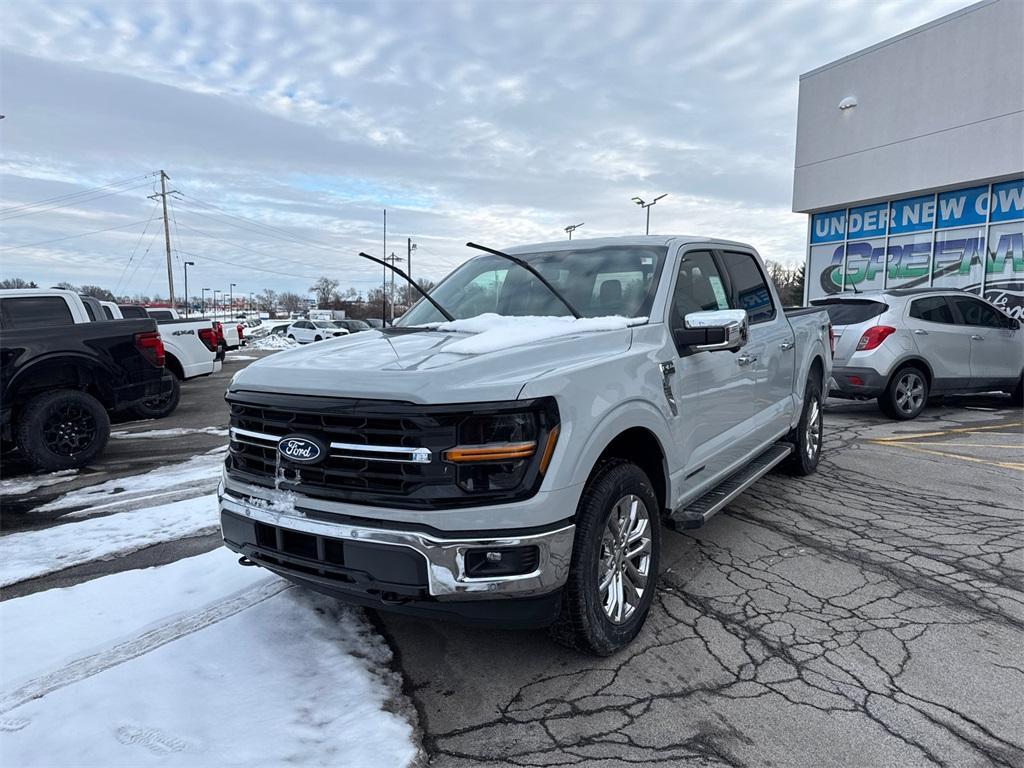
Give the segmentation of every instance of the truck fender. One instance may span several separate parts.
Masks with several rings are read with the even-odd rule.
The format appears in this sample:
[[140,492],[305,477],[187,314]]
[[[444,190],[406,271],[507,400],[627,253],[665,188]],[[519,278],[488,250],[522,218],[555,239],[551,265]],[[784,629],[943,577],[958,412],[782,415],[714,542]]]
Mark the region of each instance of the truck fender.
[[[89,383],[101,388],[106,379],[105,372],[102,366],[84,354],[71,351],[61,351],[50,354],[43,355],[17,371],[8,386],[5,396],[9,398],[16,395],[21,388],[38,377],[46,379],[51,388],[54,382],[51,375],[47,373],[47,369],[69,367],[87,374],[84,378],[78,373],[76,384]],[[104,399],[106,392],[100,399]]]
[[667,484],[671,467],[677,465],[671,434],[665,417],[657,407],[645,400],[629,400],[618,404],[602,416],[595,426],[586,434],[573,435],[570,441],[572,448],[568,454],[563,454],[567,463],[559,472],[568,479],[566,484],[583,487],[601,456],[614,440],[628,430],[639,428],[649,432],[660,446],[663,478],[666,484],[664,488],[655,490],[660,498],[669,498]]

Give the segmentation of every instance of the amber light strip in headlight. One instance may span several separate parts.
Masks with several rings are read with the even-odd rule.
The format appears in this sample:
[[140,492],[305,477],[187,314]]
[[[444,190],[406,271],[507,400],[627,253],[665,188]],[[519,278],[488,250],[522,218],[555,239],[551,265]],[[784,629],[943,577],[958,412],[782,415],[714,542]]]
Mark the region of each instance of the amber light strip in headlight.
[[503,443],[475,446],[457,446],[444,452],[445,460],[455,463],[488,462],[515,460],[528,458],[534,455],[537,447],[536,440],[527,442]]
[[556,424],[549,433],[544,451],[541,460],[539,468],[540,474],[545,474],[553,454],[560,431],[560,426]]

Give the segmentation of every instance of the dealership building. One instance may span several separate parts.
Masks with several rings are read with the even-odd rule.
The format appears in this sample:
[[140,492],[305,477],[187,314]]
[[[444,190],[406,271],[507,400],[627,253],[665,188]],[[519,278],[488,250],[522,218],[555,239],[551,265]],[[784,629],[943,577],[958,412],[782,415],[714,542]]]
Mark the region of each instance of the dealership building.
[[983,295],[1016,318],[1024,318],[1024,6],[1021,0],[986,0],[804,74],[800,77],[793,211],[808,214],[805,296],[808,300],[839,292],[915,286],[955,287]]

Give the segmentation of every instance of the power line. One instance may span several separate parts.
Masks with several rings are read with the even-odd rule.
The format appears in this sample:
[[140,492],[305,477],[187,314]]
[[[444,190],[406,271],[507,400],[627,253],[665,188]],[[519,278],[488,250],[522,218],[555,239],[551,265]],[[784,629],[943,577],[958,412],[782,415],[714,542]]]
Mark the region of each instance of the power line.
[[28,248],[95,234],[117,230],[126,229],[145,223],[148,220],[139,220],[128,224],[90,231],[37,242],[17,245],[0,247],[0,251]]
[[146,234],[150,225],[155,217],[158,205],[154,203],[153,209],[144,229],[136,243],[115,286],[114,292],[118,291],[126,272],[133,260],[138,248]]
[[272,254],[260,251],[228,241],[204,231],[191,226],[182,222],[181,226],[195,233],[224,244],[230,247],[248,252],[263,257],[271,257],[275,259],[287,261],[306,267],[316,269],[323,269],[322,265],[315,265],[286,257],[276,254]]
[[126,290],[134,279],[140,267],[156,241],[159,234],[157,230],[150,240],[149,244],[137,263],[131,275],[128,279],[124,286]]
[[[0,213],[0,219],[5,221],[24,216],[49,212],[60,209],[80,205],[104,198],[125,193],[137,189],[148,186],[149,181],[131,186],[123,187],[100,194],[91,194],[87,196],[77,196],[73,199],[67,199],[57,204],[35,210],[17,210],[7,209]],[[42,203],[36,203],[31,206],[36,209]]]
[[76,192],[59,195],[30,203],[27,203],[0,209],[0,215],[6,214],[20,209],[34,207],[42,205],[72,197],[89,194],[125,184],[131,183],[155,175],[155,172],[143,175],[126,179],[115,181],[108,184]]
[[317,276],[298,274],[291,272],[285,272],[259,267],[249,264],[240,265],[233,262],[205,255],[201,255],[182,250],[179,253],[194,258],[205,259],[240,269],[252,270],[270,273],[288,277],[300,277],[306,279],[317,280]]

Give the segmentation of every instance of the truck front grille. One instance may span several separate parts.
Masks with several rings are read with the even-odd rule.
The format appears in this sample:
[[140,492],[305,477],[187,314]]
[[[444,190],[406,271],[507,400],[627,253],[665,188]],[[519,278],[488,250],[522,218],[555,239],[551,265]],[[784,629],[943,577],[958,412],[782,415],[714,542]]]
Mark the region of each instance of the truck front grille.
[[[272,395],[258,400],[230,396],[230,448],[227,460],[227,475],[255,484],[298,492],[308,496],[368,504],[425,507],[442,498],[450,501],[453,495],[463,495],[457,485],[453,466],[440,460],[441,453],[456,444],[458,423],[468,414],[446,408],[430,409],[405,403],[363,400]],[[278,440],[291,434],[316,439],[326,450],[326,456],[316,463],[308,464],[288,460],[278,452]]]

